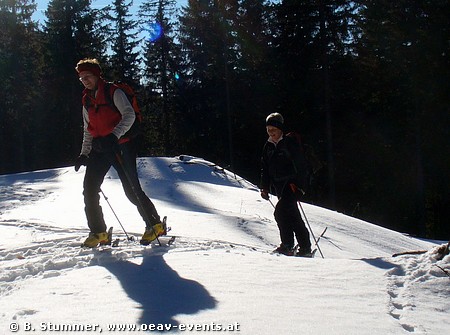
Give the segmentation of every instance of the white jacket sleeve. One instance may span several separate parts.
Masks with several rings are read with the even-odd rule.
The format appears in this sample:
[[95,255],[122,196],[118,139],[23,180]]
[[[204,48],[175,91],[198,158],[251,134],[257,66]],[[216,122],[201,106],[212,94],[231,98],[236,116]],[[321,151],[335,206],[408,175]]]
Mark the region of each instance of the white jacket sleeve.
[[117,138],[122,137],[132,126],[134,122],[136,117],[135,112],[132,106],[125,93],[120,89],[116,89],[113,96],[114,105],[115,105],[120,113],[122,118],[120,122],[116,126],[112,132]]
[[93,137],[89,132],[87,129],[89,124],[89,119],[87,110],[83,107],[82,109],[83,121],[83,140],[82,144],[81,153],[79,154],[83,155],[88,156],[91,150],[92,146],[92,141]]

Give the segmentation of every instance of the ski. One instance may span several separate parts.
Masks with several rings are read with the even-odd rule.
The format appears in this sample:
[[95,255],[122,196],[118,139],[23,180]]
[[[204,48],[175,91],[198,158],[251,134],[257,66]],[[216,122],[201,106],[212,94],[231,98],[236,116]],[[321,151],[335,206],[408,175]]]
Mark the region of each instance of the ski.
[[325,228],[315,241],[315,245],[317,248],[315,248],[309,253],[302,255],[298,254],[298,244],[295,249],[294,256],[299,257],[309,258],[313,258],[315,257],[315,253],[317,252],[318,244],[320,240],[324,235],[327,230],[328,227],[325,227]]
[[286,256],[291,257],[295,255],[295,251],[285,251],[287,252],[274,250],[270,252],[272,253],[271,254],[279,256],[281,255],[282,256]]
[[150,243],[146,245],[140,244],[137,240],[129,241],[131,240],[117,238],[112,241],[108,244],[99,244],[97,247],[91,248],[100,251],[115,249],[120,249],[120,250],[129,248],[140,247],[148,247],[155,248],[164,247],[168,247],[172,246],[175,242],[177,236],[171,235],[163,235],[159,237],[159,244],[157,240],[155,240]]
[[[146,246],[153,246],[151,247],[160,246],[168,246],[172,245],[175,241],[175,236],[171,235],[167,235],[168,232],[171,231],[171,227],[167,227],[167,216],[164,216],[162,221],[161,223],[164,228],[164,234],[159,236],[154,240],[148,243],[145,243],[139,242],[140,245],[145,247]],[[121,239],[118,238],[113,241],[112,242],[111,246],[114,247],[118,247],[121,240]],[[136,241],[135,237],[131,235],[131,237],[126,240],[128,241]],[[134,243],[132,244],[136,244],[138,243]]]
[[275,251],[273,251],[273,253],[278,254],[289,256],[299,257],[310,258],[314,258],[316,253],[318,249],[318,243],[321,237],[323,237],[326,231],[327,231],[327,227],[325,227],[325,228],[322,232],[318,237],[315,243],[316,248],[312,249],[311,252],[304,254],[299,254],[299,245],[297,244],[293,249],[292,253],[286,253]]
[[163,236],[159,236],[159,244],[156,240],[151,242],[149,245],[153,247],[166,247],[170,246],[175,242],[176,236],[170,235],[161,235]]
[[315,244],[316,248],[312,249],[310,253],[304,254],[302,255],[298,253],[299,250],[298,245],[295,246],[294,251],[294,255],[295,257],[314,258],[316,251],[317,253],[318,247],[318,243],[319,241],[324,235],[327,230],[328,227],[325,227],[325,228],[322,232],[318,237],[315,242]]
[[299,254],[298,244],[290,251],[284,252],[275,250],[271,252],[273,253],[272,254],[278,255],[282,255],[290,257],[299,257],[310,258],[314,258],[316,251],[317,253],[317,248],[313,249],[311,252],[304,254]]
[[296,257],[311,258],[314,258],[316,251],[317,253],[317,248],[313,249],[310,253],[304,254],[299,254],[298,255],[297,250],[294,255]]
[[[167,227],[167,216],[165,216],[161,222],[164,228],[164,234],[159,236],[154,240],[147,244],[138,243],[143,246],[151,245],[152,247],[157,246],[168,246],[172,245],[175,241],[176,236],[172,235],[167,235],[168,232],[171,231],[171,227]],[[113,227],[110,227],[107,232],[108,238],[104,243],[100,243],[95,247],[91,249],[95,249],[96,248],[101,250],[106,249],[109,247],[116,248],[121,246],[121,242],[125,241],[126,242],[135,241],[135,237],[127,235],[126,239],[117,238],[113,240]],[[81,247],[85,247],[82,243]],[[132,243],[133,245],[136,244],[137,246],[137,243]]]

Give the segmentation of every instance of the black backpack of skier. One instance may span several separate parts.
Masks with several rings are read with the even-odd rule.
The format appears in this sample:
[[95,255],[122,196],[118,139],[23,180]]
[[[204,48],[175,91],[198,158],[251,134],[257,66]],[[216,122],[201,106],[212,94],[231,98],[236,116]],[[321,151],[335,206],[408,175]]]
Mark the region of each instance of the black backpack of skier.
[[317,156],[315,152],[313,147],[311,145],[303,143],[301,136],[298,132],[293,131],[288,133],[285,136],[295,139],[299,146],[300,150],[305,158],[307,162],[308,168],[308,173],[312,175],[315,175],[323,166],[323,164]]

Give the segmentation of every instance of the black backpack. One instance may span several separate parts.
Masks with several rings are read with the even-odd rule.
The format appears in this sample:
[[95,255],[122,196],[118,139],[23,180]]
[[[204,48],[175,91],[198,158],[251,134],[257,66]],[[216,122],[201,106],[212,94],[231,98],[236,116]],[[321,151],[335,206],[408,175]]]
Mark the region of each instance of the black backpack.
[[294,131],[286,134],[286,136],[295,139],[295,140],[298,144],[302,153],[306,160],[308,167],[308,173],[311,175],[315,175],[323,166],[323,164],[316,154],[313,147],[311,145],[303,143],[302,139],[300,134]]

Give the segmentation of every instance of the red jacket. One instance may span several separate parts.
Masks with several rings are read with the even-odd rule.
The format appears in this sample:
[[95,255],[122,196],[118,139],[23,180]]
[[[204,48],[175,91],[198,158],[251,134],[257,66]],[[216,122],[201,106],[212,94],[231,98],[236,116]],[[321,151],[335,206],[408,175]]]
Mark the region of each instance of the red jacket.
[[[112,107],[105,96],[105,82],[99,78],[96,98],[92,96],[92,91],[85,89],[83,92],[83,106],[87,106],[89,121],[87,129],[94,138],[107,136],[107,135],[111,134],[114,129],[121,120],[122,118],[120,113]],[[112,91],[110,96],[113,96],[114,91]]]

